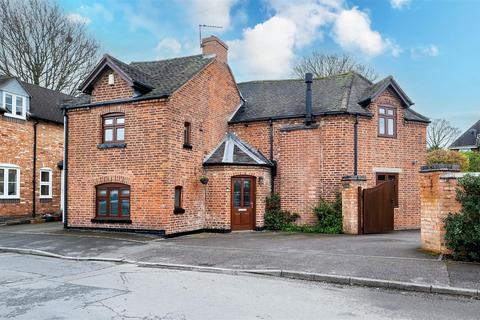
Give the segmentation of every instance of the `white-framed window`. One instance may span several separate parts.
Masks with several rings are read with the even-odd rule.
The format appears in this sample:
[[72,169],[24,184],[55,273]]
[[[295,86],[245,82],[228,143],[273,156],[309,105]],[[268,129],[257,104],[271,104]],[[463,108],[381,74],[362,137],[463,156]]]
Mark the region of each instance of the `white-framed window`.
[[0,199],[16,199],[20,198],[20,169],[18,166],[10,164],[0,164]]
[[24,119],[26,118],[26,97],[17,95],[7,92],[5,92],[3,96],[3,105],[6,110],[5,115],[12,117]]
[[40,198],[52,198],[52,169],[48,168],[41,168],[40,171]]

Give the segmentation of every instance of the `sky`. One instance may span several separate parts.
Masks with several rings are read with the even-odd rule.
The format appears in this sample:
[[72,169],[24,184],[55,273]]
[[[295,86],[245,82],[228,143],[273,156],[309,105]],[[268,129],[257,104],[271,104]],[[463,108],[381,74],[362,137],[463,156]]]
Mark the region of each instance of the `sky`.
[[464,131],[480,119],[480,0],[226,0],[59,0],[59,4],[72,22],[85,24],[88,31],[100,43],[102,53],[109,53],[125,62],[163,59],[200,53],[198,24],[222,26],[222,28],[203,28],[203,36],[215,34],[229,45],[229,63],[238,82],[262,79],[275,79],[292,78],[292,67],[302,57],[312,52],[348,54],[374,68],[380,79],[392,75],[413,101],[415,110],[433,119],[440,118],[447,120]]

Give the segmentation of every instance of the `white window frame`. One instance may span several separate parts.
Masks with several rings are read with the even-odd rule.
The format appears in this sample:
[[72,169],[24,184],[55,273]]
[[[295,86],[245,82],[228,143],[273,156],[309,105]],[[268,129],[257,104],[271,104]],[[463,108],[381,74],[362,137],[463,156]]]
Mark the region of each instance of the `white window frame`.
[[[10,164],[0,164],[0,169],[4,169],[4,195],[0,195],[0,199],[20,199],[20,167],[16,165]],[[17,179],[16,184],[16,194],[14,195],[8,195],[8,172],[13,170],[17,171],[17,176],[16,174]]]
[[[52,189],[53,183],[52,181],[53,173],[52,169],[48,168],[42,168],[40,169],[39,182],[39,198],[42,199],[51,199],[53,196],[53,187]],[[42,172],[47,172],[49,175],[49,181],[47,182],[43,182],[42,179]],[[47,195],[42,195],[42,186],[48,186],[49,194]]]
[[[6,116],[25,120],[26,118],[26,113],[27,105],[26,107],[27,98],[24,96],[18,95],[5,91],[3,94],[3,106],[6,110],[6,101],[7,95],[11,96],[12,98],[12,111],[11,113],[7,111],[3,114]],[[17,106],[17,98],[21,98],[22,100],[22,112],[21,116],[16,114]]]

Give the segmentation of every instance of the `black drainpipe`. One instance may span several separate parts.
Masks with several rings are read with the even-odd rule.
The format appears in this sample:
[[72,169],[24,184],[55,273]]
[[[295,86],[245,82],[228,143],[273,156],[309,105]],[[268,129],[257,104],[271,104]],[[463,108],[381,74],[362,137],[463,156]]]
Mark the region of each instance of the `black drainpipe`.
[[270,189],[271,187],[271,193],[273,194],[275,190],[274,189],[274,181],[276,174],[276,164],[273,158],[274,151],[273,150],[274,141],[273,136],[273,121],[271,118],[269,121],[269,143],[270,147],[269,154],[269,160],[273,163],[273,167],[271,169],[271,184]]
[[312,108],[312,90],[313,74],[311,73],[307,73],[305,74],[306,92],[306,104],[305,123],[306,125],[310,125],[313,121]]
[[357,176],[358,174],[358,117],[359,119],[358,113],[355,118],[354,131],[354,176]]
[[32,183],[33,187],[32,198],[32,217],[35,218],[36,214],[36,170],[37,150],[37,131],[38,121],[35,121],[33,127],[33,178]]
[[68,117],[67,110],[65,109],[63,110],[64,116],[64,161],[63,165],[64,175],[64,194],[63,213],[64,217],[63,221],[64,225],[64,229],[68,227]]

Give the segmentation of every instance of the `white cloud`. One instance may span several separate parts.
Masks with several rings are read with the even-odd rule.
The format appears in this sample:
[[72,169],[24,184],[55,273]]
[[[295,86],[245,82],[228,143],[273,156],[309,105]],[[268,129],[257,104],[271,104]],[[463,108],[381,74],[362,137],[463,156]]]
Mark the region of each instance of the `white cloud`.
[[232,24],[231,9],[239,0],[220,0],[215,1],[209,0],[191,0],[187,2],[182,0],[179,2],[186,6],[191,19],[195,25],[202,24],[219,26],[223,29],[215,29],[215,33],[221,33],[230,29]]
[[399,10],[403,10],[402,9],[409,6],[411,1],[412,0],[390,0],[390,3],[393,9]]
[[162,58],[178,55],[182,49],[182,45],[181,44],[177,39],[173,38],[163,38],[157,45],[155,49],[159,54],[161,59]]
[[78,10],[82,15],[87,16],[93,18],[99,18],[107,22],[109,22],[113,21],[114,16],[111,10],[106,9],[104,5],[99,3],[94,3],[91,5],[81,5]]
[[439,47],[433,44],[431,44],[427,46],[423,46],[412,48],[410,49],[410,53],[412,58],[418,58],[422,56],[426,56],[435,57],[439,55],[440,53]]
[[83,24],[87,24],[91,23],[91,19],[88,18],[77,13],[69,13],[71,14],[67,14],[67,19],[72,22],[74,23]]
[[372,29],[369,15],[357,8],[348,9],[344,0],[298,0],[294,2],[282,0],[268,0],[271,17],[265,21],[251,28],[244,29],[240,38],[229,42],[231,60],[238,70],[239,78],[279,78],[289,76],[296,57],[295,53],[301,49],[328,35],[344,49],[350,51],[372,57],[388,52],[394,56],[398,56],[402,50],[393,39],[385,38],[379,32]]
[[343,48],[351,52],[359,51],[369,56],[377,56],[387,51],[391,52],[393,56],[398,56],[402,49],[390,39],[384,39],[378,31],[372,30],[370,18],[366,13],[359,10],[355,6],[351,9],[342,11],[336,20],[333,29],[334,40]]
[[241,73],[246,70],[251,78],[279,78],[288,75],[291,63],[294,57],[293,48],[295,41],[295,36],[297,29],[294,23],[288,19],[281,17],[275,16],[263,23],[259,24],[252,28],[248,28],[243,31],[243,38],[239,40],[229,41],[228,44],[230,48],[230,58],[238,62],[237,66],[240,65]]

